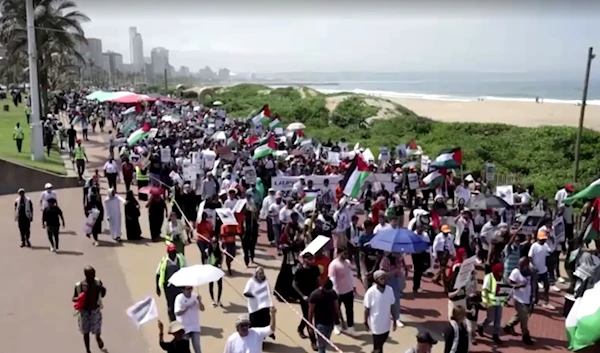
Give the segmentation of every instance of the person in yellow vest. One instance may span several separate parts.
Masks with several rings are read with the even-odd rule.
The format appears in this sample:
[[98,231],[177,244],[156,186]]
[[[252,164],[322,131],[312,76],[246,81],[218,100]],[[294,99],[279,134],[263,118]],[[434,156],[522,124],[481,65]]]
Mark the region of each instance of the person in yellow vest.
[[175,298],[181,293],[181,288],[169,284],[168,281],[172,275],[180,269],[187,266],[186,261],[183,255],[177,252],[177,247],[173,244],[169,244],[167,247],[167,255],[162,258],[156,270],[156,294],[160,297],[163,290],[167,302],[168,314],[170,321],[172,322],[176,320],[174,309]]
[[82,147],[82,143],[81,139],[77,139],[77,146],[75,147],[74,154],[74,159],[76,164],[77,172],[78,175],[80,180],[83,180],[83,175],[85,171],[85,162],[89,162],[83,146]]
[[24,133],[23,128],[19,125],[21,124],[17,122],[13,132],[13,139],[15,140],[18,153],[21,153],[22,149],[22,145],[24,138]]
[[136,179],[138,190],[138,195],[140,189],[149,185],[150,178],[148,173],[148,169],[146,168],[143,169],[136,165],[135,169]]
[[502,317],[502,312],[504,305],[510,294],[512,286],[503,282],[504,275],[503,277],[504,268],[502,263],[496,263],[492,268],[492,272],[484,276],[482,291],[482,306],[487,309],[487,315],[484,321],[477,326],[479,336],[483,336],[483,333],[486,326],[492,322],[494,322],[492,340],[497,344],[501,344],[502,342],[499,337],[500,328]]
[[85,281],[77,282],[75,286],[72,300],[77,311],[78,315],[78,321],[80,332],[83,335],[86,352],[90,352],[90,334],[94,334],[100,351],[104,348],[104,343],[101,337],[102,325],[102,299],[106,294],[106,289],[100,279],[96,278],[96,273],[93,267],[88,266],[84,268]]

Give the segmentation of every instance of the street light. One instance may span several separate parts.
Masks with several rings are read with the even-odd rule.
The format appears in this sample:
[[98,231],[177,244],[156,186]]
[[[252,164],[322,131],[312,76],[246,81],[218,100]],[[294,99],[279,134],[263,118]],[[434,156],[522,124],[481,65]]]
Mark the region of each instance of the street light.
[[44,160],[43,141],[43,133],[41,121],[40,100],[37,63],[37,51],[35,34],[34,11],[33,0],[25,0],[26,4],[26,19],[27,27],[28,49],[30,88],[30,94],[32,111],[31,134],[31,148],[32,154],[31,158],[36,161],[40,161]]
[[579,169],[581,140],[582,138],[583,127],[588,90],[591,65],[592,60],[595,58],[595,54],[593,52],[593,47],[589,47],[588,52],[587,63],[584,84],[583,95],[581,105],[579,123],[575,151],[574,181],[577,182]]

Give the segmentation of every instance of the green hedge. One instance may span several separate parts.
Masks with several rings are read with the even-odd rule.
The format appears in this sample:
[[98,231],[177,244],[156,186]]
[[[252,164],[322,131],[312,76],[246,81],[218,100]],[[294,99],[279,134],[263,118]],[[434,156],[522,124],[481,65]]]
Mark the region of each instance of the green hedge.
[[[397,106],[398,116],[387,120],[375,120],[365,127],[365,118],[376,115],[377,108],[367,105],[363,97],[356,95],[346,99],[331,113],[326,106],[326,95],[302,95],[295,88],[280,88],[273,90],[261,85],[243,84],[221,90],[212,100],[222,101],[230,116],[245,117],[261,108],[264,104],[268,104],[272,114],[279,114],[285,124],[297,121],[304,123],[308,135],[321,140],[337,140],[344,138],[351,143],[360,142],[362,146],[369,146],[376,156],[380,146],[394,147],[399,144],[406,144],[413,138],[432,159],[444,148],[461,146],[463,151],[464,172],[481,172],[487,162],[494,162],[498,173],[511,173],[523,176],[523,184],[534,184],[538,192],[552,199],[557,189],[572,181],[576,132],[575,128],[559,126],[549,126],[530,128],[499,124],[459,123],[443,123],[420,117],[404,107]],[[580,181],[577,187],[584,187],[600,175],[600,154],[596,151],[600,143],[600,133],[585,129],[583,135],[581,148]]]

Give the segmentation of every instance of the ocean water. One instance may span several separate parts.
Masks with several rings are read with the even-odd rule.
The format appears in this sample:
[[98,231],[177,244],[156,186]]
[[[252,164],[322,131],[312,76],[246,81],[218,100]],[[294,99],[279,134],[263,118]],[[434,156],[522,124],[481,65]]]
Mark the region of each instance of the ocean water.
[[[389,97],[452,101],[474,101],[478,100],[515,101],[522,101],[533,102],[538,96],[544,102],[553,103],[576,104],[581,102],[584,82],[584,74],[504,73],[416,73],[307,73],[279,74],[271,78],[293,82],[304,82],[311,83],[309,86],[325,93],[332,93],[348,91],[358,93]],[[600,105],[600,74],[591,75],[588,91],[587,105]],[[321,83],[335,83],[338,85],[320,84]]]

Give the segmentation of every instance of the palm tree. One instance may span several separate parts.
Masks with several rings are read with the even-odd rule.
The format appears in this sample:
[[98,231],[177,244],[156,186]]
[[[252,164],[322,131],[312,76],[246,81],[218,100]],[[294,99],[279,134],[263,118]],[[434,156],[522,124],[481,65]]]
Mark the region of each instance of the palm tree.
[[[41,88],[41,111],[45,115],[48,111],[48,89],[50,85],[50,78],[52,70],[65,63],[65,57],[69,57],[71,62],[83,62],[83,57],[75,49],[77,42],[86,43],[84,32],[80,24],[90,20],[86,15],[76,10],[76,5],[73,1],[65,0],[33,0],[34,7],[36,43],[38,55],[38,77]],[[26,11],[25,0],[0,0],[0,43],[4,45],[9,56],[23,55],[27,56],[27,40]]]

